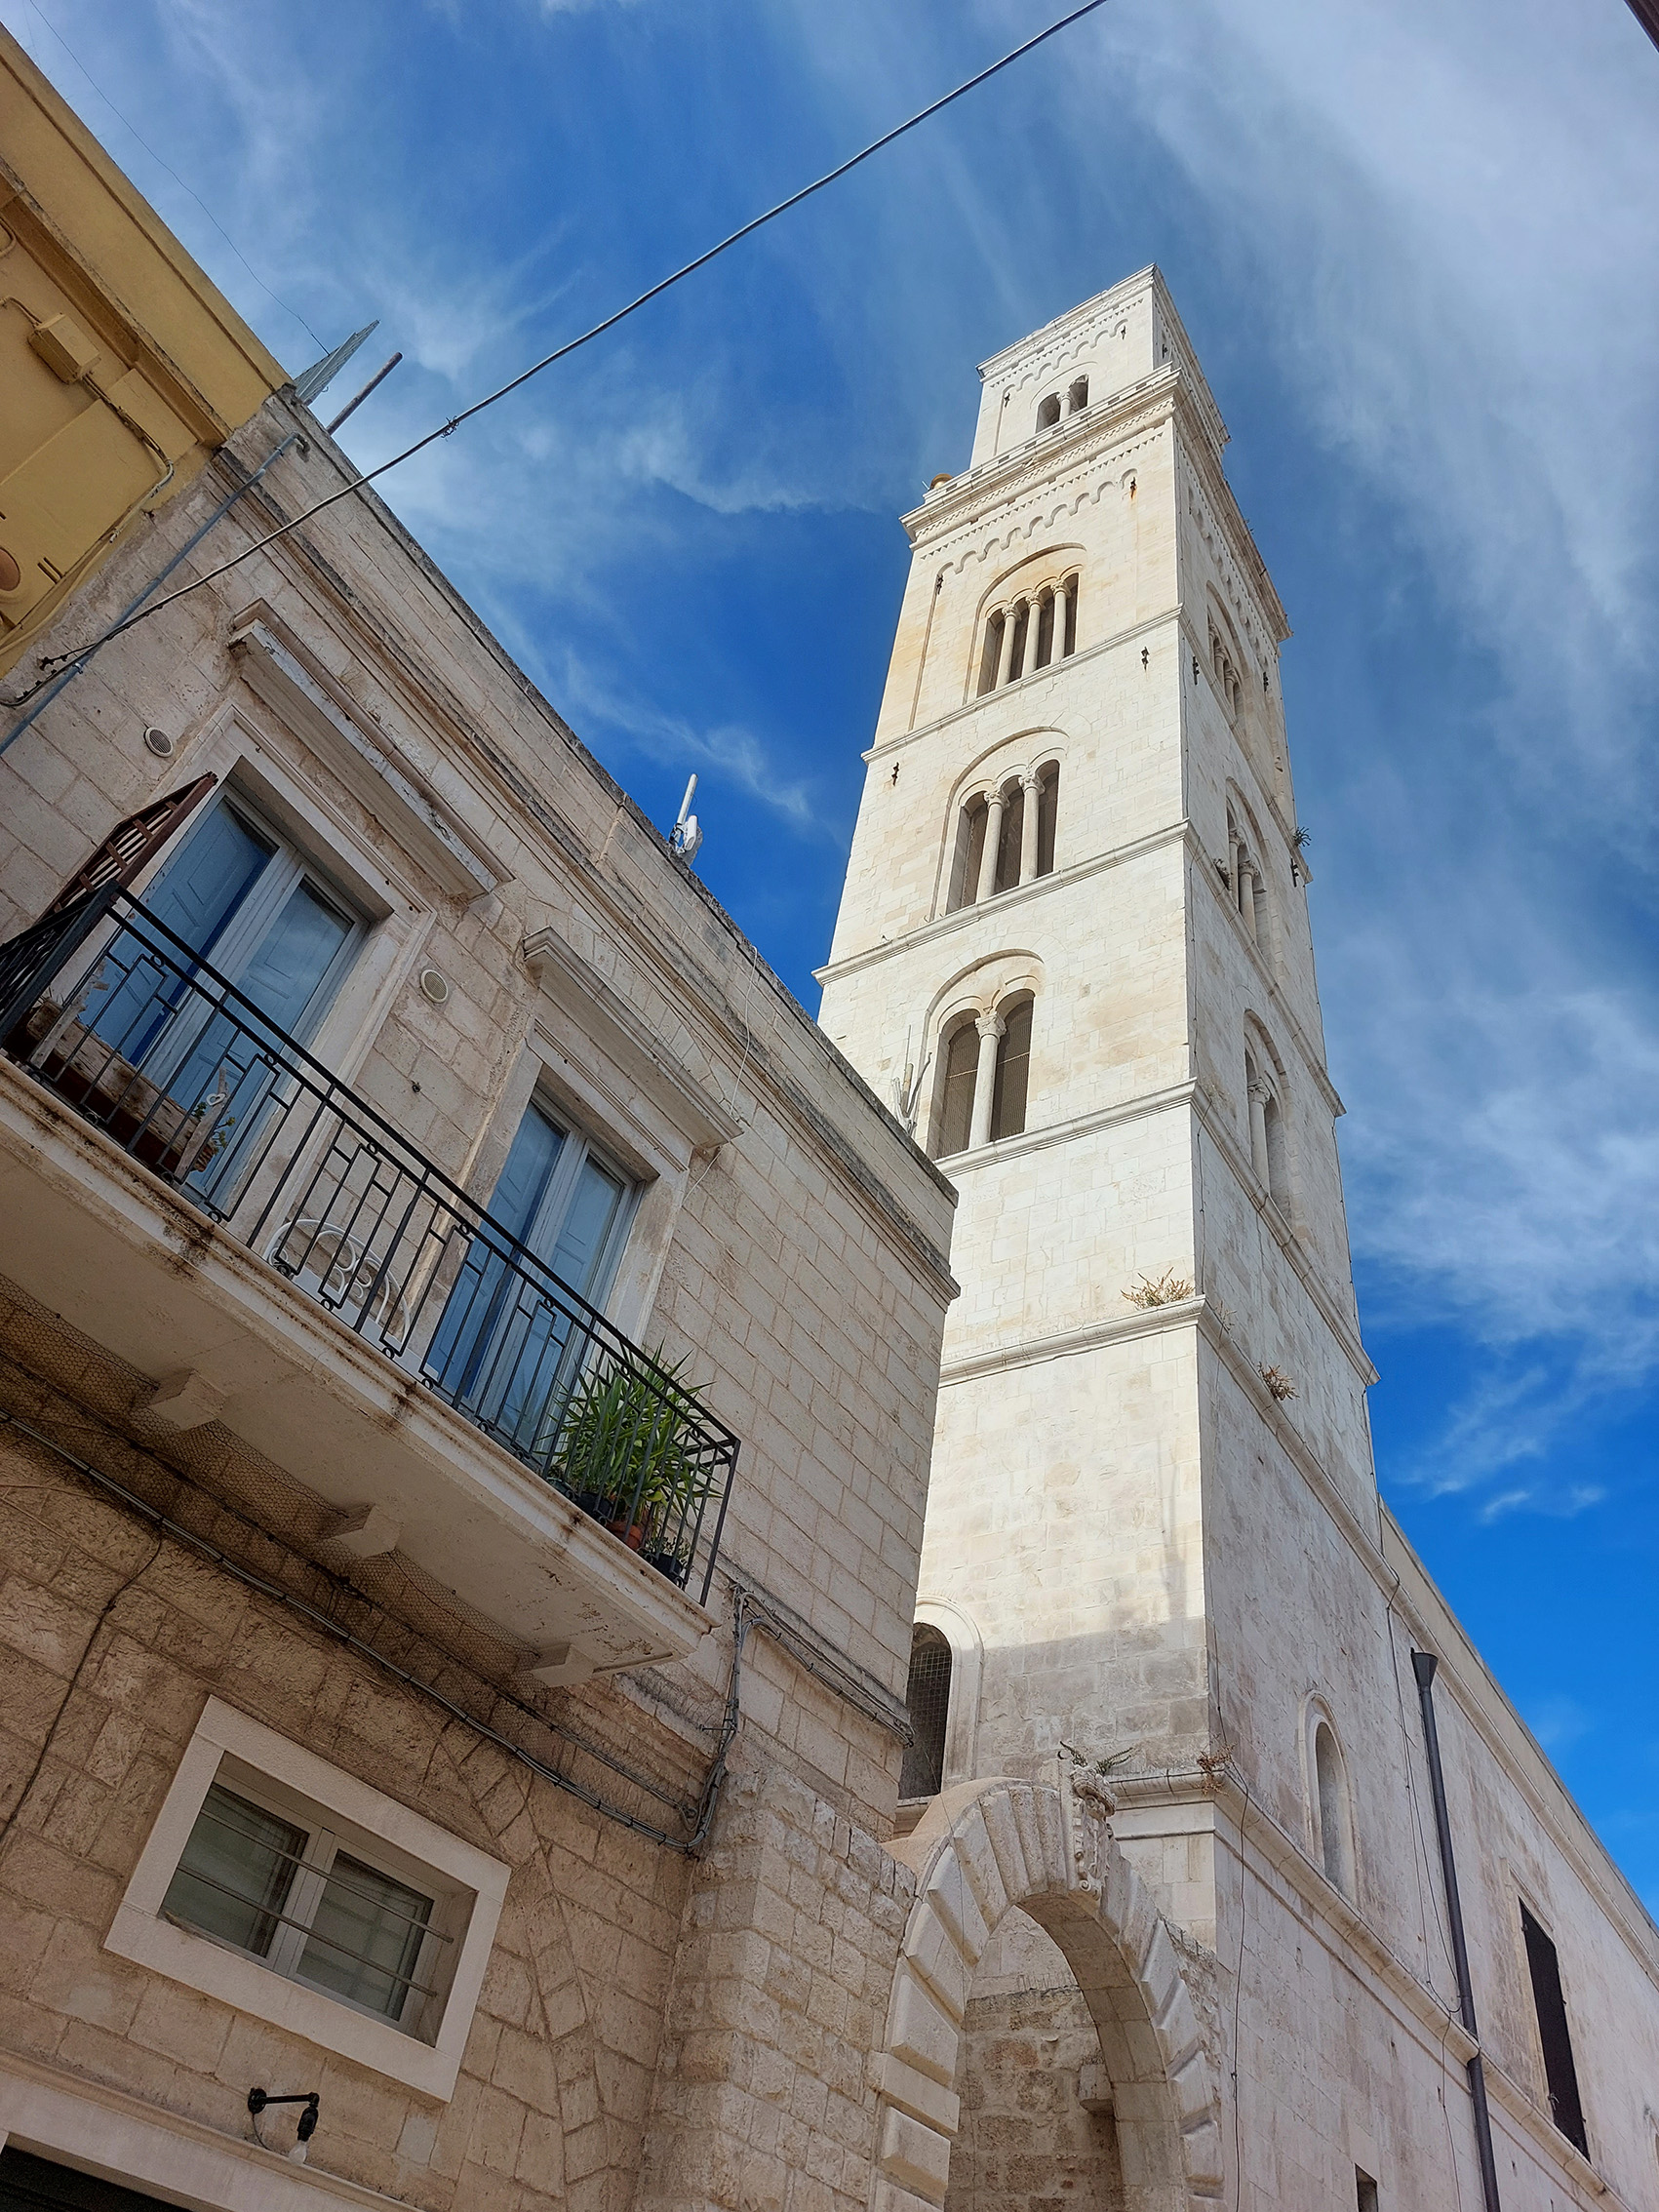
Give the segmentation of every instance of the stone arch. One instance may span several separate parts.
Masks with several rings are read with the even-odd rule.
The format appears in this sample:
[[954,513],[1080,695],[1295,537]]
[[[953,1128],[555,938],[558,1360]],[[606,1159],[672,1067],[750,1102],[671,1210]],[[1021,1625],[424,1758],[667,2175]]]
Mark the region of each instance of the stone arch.
[[960,2108],[955,2088],[959,2046],[974,1971],[999,1922],[1015,1908],[1032,1917],[1061,1948],[1089,2006],[1112,2085],[1125,2185],[1133,2212],[1188,2212],[1213,2205],[1223,2186],[1220,2113],[1213,2073],[1173,1943],[1149,1894],[1111,1835],[1105,1794],[1062,1775],[1057,1786],[1007,1779],[981,1780],[943,1792],[912,1834],[890,1847],[917,1875],[918,1892],[905,1925],[878,2063],[879,2116],[872,2212],[924,2212],[943,2205]]

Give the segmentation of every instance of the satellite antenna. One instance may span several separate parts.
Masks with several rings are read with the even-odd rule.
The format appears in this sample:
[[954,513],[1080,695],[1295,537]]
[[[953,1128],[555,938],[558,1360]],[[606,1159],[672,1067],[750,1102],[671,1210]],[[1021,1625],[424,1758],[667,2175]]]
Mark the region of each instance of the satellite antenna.
[[690,811],[699,778],[693,772],[689,780],[678,815],[669,839],[671,849],[690,866],[694,860],[703,839],[703,834],[696,816]]

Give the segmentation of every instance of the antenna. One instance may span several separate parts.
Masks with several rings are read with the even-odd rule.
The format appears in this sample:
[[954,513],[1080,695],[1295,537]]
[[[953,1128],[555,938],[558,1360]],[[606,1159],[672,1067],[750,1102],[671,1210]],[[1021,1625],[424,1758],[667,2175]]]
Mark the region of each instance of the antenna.
[[671,849],[690,866],[694,860],[703,839],[703,833],[695,815],[690,811],[699,777],[693,772],[689,780],[677,818],[669,839]]

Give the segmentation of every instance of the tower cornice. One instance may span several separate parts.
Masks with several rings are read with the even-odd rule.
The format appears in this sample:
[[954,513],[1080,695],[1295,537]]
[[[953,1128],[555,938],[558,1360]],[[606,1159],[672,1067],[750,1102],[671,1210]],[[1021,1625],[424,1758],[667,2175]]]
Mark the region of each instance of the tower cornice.
[[1058,494],[1071,479],[1086,476],[1132,441],[1153,435],[1173,423],[1182,434],[1183,450],[1227,535],[1241,575],[1254,596],[1264,630],[1279,644],[1291,635],[1284,610],[1223,469],[1207,393],[1194,390],[1195,374],[1173,360],[1132,384],[1089,406],[1082,415],[972,468],[928,494],[923,504],[901,518],[916,557],[941,558],[945,567],[963,568],[980,547],[952,540],[973,536],[1041,491]]

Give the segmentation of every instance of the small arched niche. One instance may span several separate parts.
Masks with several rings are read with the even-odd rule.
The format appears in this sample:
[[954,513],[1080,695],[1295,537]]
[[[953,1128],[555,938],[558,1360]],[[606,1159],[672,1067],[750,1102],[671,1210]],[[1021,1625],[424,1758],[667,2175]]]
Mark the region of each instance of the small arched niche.
[[943,1784],[954,1662],[950,1640],[940,1628],[920,1620],[914,1625],[906,1691],[906,1707],[913,1742],[905,1749],[899,1790],[901,1801],[936,1797]]
[[1038,432],[1052,427],[1059,423],[1061,412],[1061,397],[1056,393],[1047,395],[1040,401],[1037,412],[1036,425]]
[[1352,1800],[1347,1764],[1330,1714],[1321,1700],[1309,1699],[1304,1716],[1305,1768],[1309,1825],[1314,1857],[1332,1886],[1352,1902],[1357,1896],[1356,1864]]

